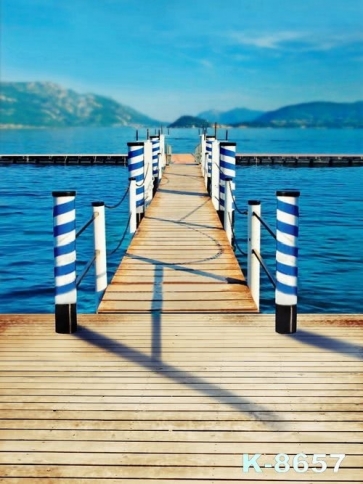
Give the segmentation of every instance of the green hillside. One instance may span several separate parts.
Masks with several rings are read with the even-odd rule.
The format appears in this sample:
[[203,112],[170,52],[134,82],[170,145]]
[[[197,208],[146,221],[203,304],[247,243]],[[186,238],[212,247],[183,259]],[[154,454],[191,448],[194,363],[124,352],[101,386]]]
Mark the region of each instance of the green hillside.
[[92,94],[80,94],[72,90],[64,89],[58,85],[48,82],[23,82],[19,83],[0,83],[0,127],[64,127],[87,126],[159,126],[161,121],[154,120],[131,108],[106,97]]

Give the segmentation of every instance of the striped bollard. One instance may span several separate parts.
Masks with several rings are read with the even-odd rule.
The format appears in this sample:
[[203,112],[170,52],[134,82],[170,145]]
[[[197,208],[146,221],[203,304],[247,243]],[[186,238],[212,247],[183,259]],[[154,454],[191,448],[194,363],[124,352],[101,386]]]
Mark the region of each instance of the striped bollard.
[[[236,143],[232,142],[220,141],[220,160],[219,164],[220,168],[219,189],[219,209],[218,214],[222,223],[224,219],[225,201],[225,178],[231,178],[232,180],[230,183],[233,198],[234,200],[235,185],[234,178],[235,180],[236,150]],[[234,207],[232,207],[232,226],[234,223]]]
[[153,196],[154,196],[157,190],[159,183],[159,164],[160,144],[160,140],[158,136],[153,136],[151,137],[152,145],[152,165],[153,187]]
[[275,329],[278,334],[295,333],[297,325],[297,292],[298,270],[297,264],[298,258],[298,219],[299,215],[298,202],[298,198],[301,192],[294,190],[283,190],[276,192],[277,198],[276,253],[276,279],[275,302],[276,306],[275,323]]
[[63,334],[68,334],[76,332],[77,328],[77,316],[76,307],[77,299],[76,276],[76,232],[75,191],[52,191],[53,199],[53,225],[54,247],[54,265],[55,287],[55,332]]
[[129,178],[134,178],[136,183],[136,222],[138,226],[141,221],[143,217],[144,211],[144,142],[131,142],[127,143],[128,147],[128,162]]

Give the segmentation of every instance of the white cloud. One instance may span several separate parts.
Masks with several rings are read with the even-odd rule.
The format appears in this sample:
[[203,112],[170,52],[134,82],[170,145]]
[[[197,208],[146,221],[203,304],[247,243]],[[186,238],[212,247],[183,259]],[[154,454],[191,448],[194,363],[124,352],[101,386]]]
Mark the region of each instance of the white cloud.
[[306,34],[290,31],[286,31],[284,32],[278,32],[270,34],[257,35],[251,34],[234,32],[232,35],[232,39],[236,41],[239,44],[246,45],[250,45],[261,48],[276,49],[280,48],[281,44],[285,42],[292,41],[301,40]]
[[206,59],[201,59],[200,61],[199,59],[199,64],[203,67],[210,69],[212,69],[214,66],[212,62]]
[[260,34],[233,32],[230,34],[230,38],[239,45],[248,45],[258,48],[276,50],[281,50],[290,49],[292,43],[294,48],[303,51],[327,51],[341,47],[345,47],[359,43],[363,43],[363,33],[341,34],[328,34],[323,32],[319,33],[313,32],[283,31],[280,32]]

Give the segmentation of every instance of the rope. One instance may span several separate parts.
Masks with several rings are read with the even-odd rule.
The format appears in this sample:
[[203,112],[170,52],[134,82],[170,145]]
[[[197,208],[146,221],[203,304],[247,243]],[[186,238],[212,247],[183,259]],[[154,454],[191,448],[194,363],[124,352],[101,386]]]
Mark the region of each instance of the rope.
[[253,213],[253,217],[254,215],[266,229],[275,240],[277,239],[277,237],[273,230],[270,227],[264,220],[255,213]]
[[148,173],[150,165],[150,163],[147,164],[147,169],[143,179],[141,182],[142,183],[136,184],[136,187],[140,187],[144,186]]
[[105,208],[112,209],[116,208],[121,205],[126,197],[126,196],[129,191],[129,186],[128,186],[123,196],[122,197],[119,202],[114,205],[109,205],[105,204]]
[[247,256],[247,253],[240,248],[238,243],[237,242],[237,238],[235,233],[233,223],[232,225],[231,214],[232,213],[228,212],[228,216],[231,227],[232,232],[233,236],[233,242],[236,247],[243,256]]
[[96,216],[98,216],[93,214],[89,220],[84,225],[76,234],[75,238],[77,239],[93,222],[95,218]]
[[127,232],[127,230],[129,227],[131,217],[131,213],[128,218],[127,224],[125,228],[124,232],[116,248],[113,250],[107,253],[108,256],[113,255],[120,247],[122,243],[123,242]]
[[233,197],[233,201],[235,210],[242,215],[247,215],[248,211],[247,210],[243,210],[239,209],[238,205],[237,205],[235,197]]

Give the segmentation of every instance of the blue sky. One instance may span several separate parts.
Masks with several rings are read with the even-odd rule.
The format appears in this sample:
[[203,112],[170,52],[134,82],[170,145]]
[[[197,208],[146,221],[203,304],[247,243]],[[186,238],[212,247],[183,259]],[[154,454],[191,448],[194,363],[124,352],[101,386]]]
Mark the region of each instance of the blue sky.
[[350,102],[363,99],[363,0],[0,0],[1,18],[0,76],[2,81],[51,81],[83,93],[90,92],[111,97],[157,119],[171,121],[183,114],[196,114],[207,109],[227,110],[236,107],[264,110],[276,109],[284,105],[319,100]]

